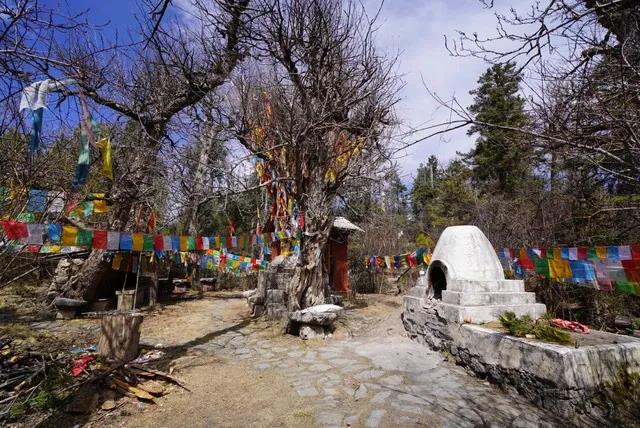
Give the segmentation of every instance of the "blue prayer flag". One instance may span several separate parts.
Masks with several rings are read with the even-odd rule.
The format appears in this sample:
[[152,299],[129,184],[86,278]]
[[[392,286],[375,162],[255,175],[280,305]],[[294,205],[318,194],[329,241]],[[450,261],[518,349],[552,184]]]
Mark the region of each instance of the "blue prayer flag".
[[129,233],[120,233],[120,244],[119,246],[120,250],[124,250],[131,251],[133,248],[132,235]]

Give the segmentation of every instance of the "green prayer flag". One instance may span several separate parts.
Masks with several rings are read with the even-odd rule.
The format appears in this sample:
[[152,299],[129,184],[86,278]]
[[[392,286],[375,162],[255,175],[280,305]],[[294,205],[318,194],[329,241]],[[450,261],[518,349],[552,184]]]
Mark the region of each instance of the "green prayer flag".
[[195,242],[195,237],[190,235],[189,235],[187,239],[187,250],[190,251],[195,251],[196,247]]
[[92,245],[93,235],[93,231],[91,230],[82,229],[78,229],[78,232],[76,240],[76,244],[79,246],[90,246]]
[[545,277],[545,278],[549,278],[550,276],[548,260],[539,258],[540,257],[535,257],[534,259],[535,269],[536,273]]
[[143,251],[147,252],[148,251],[153,251],[154,249],[154,245],[153,236],[149,234],[144,234],[143,237]]
[[636,289],[635,284],[629,281],[615,281],[615,289],[620,292],[626,293],[627,294],[636,295]]
[[589,260],[593,260],[598,259],[595,247],[589,247],[587,253],[587,259]]
[[35,217],[34,213],[30,212],[22,212],[17,215],[16,219],[21,222],[27,223],[31,223],[35,222]]

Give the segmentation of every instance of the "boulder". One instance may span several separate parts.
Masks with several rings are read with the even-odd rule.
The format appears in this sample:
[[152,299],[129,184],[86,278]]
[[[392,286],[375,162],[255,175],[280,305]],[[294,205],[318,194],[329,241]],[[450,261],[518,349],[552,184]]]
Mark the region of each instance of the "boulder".
[[304,340],[312,339],[325,338],[325,331],[324,327],[316,325],[304,325],[300,327],[299,334],[300,338]]
[[248,298],[254,295],[257,291],[258,290],[254,289],[252,290],[248,290],[243,292],[242,294],[244,298]]
[[326,304],[314,306],[298,311],[293,312],[289,314],[289,320],[303,324],[318,326],[328,326],[333,324],[339,316],[343,310],[342,308],[336,305]]

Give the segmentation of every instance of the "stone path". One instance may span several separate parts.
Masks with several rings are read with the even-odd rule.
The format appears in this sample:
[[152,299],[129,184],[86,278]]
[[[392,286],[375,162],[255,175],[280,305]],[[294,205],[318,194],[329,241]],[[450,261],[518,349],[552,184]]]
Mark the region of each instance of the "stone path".
[[[558,421],[552,416],[516,396],[507,395],[488,383],[469,375],[462,369],[445,360],[442,355],[403,337],[399,329],[399,310],[394,310],[390,317],[383,320],[357,319],[359,326],[383,322],[394,326],[373,329],[368,335],[366,331],[351,338],[334,338],[323,341],[305,342],[297,339],[273,341],[260,336],[255,325],[218,318],[220,324],[215,326],[219,333],[207,341],[195,345],[193,349],[248,362],[259,370],[275,370],[285,376],[299,397],[310,397],[316,405],[316,426],[361,426],[365,427],[394,426],[466,427],[486,426],[513,427],[549,427],[558,425]],[[229,300],[216,302],[215,306],[232,304]]]

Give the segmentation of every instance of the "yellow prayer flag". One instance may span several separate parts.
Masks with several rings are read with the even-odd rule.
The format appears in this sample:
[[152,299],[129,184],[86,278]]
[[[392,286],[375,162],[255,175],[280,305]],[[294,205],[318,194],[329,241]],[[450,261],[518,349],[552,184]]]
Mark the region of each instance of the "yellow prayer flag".
[[104,213],[108,212],[108,207],[106,201],[103,199],[96,199],[98,200],[94,200],[94,212],[97,213]]
[[118,254],[115,254],[113,259],[112,262],[112,269],[115,270],[120,270],[122,260],[122,256],[120,253],[116,253]]
[[180,238],[180,251],[188,251],[188,239],[189,237],[185,235],[181,235]]
[[561,253],[561,249],[557,247],[554,247],[553,250],[553,258],[554,260],[558,260],[562,259]]
[[607,247],[605,246],[597,246],[596,249],[596,254],[599,259],[607,259],[608,255]]
[[549,260],[549,271],[551,279],[568,279],[572,277],[572,273],[569,262],[563,259],[557,259],[553,258],[555,259]]
[[102,161],[103,165],[103,175],[113,181],[112,158],[112,146],[110,138],[105,138],[101,139],[96,143],[101,152]]
[[58,245],[50,245],[49,248],[49,253],[60,253],[62,247]]
[[74,226],[65,225],[63,226],[62,241],[64,246],[75,246],[78,232],[78,228]]
[[132,247],[133,251],[138,251],[138,252],[143,250],[144,239],[142,233],[133,233],[132,236]]

